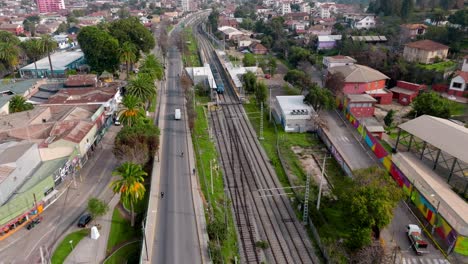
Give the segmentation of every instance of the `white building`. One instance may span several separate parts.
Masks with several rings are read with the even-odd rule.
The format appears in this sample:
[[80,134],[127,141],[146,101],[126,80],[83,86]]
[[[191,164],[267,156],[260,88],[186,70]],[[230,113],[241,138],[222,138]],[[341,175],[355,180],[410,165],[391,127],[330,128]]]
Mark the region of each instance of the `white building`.
[[191,11],[190,8],[190,0],[180,0],[180,6],[181,6],[183,11],[185,12],[189,12]]
[[290,3],[281,3],[280,8],[280,13],[283,15],[290,13],[291,13],[291,8]]
[[303,102],[304,98],[303,94],[298,96],[275,96],[275,102],[273,102],[273,116],[276,122],[282,125],[286,133],[287,132],[299,132],[301,133],[309,131],[314,131],[316,128],[314,120],[317,116],[314,110],[311,106],[307,105]]
[[319,10],[320,14],[320,18],[330,18],[330,12],[329,8],[320,7]]
[[463,60],[463,61],[462,69],[460,69],[464,72],[468,72],[468,55],[466,55]]
[[304,3],[300,4],[300,12],[308,13],[308,15],[311,11],[311,9],[309,3]]
[[211,89],[215,89],[217,88],[216,83],[209,64],[205,64],[204,67],[189,67],[185,68],[186,71],[194,83],[195,84],[201,83],[204,82],[208,84]]
[[356,60],[351,57],[347,56],[339,55],[335,55],[337,56],[325,56],[323,59],[323,64],[325,68],[332,68],[338,66],[342,66],[355,64],[356,62]]
[[363,17],[365,18],[358,18],[354,20],[351,22],[351,26],[352,28],[361,29],[367,29],[374,28],[376,27],[376,23],[375,16],[371,15],[367,16]]
[[468,72],[458,71],[455,76],[451,81],[449,89],[449,94],[460,96],[460,97],[466,94],[468,94]]

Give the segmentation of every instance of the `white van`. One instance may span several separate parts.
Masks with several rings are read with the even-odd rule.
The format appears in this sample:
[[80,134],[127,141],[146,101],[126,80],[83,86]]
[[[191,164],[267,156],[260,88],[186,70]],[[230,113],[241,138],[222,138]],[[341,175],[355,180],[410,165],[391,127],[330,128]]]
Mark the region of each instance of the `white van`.
[[175,115],[175,120],[180,120],[181,118],[181,110],[179,109],[175,109],[175,113],[174,117]]

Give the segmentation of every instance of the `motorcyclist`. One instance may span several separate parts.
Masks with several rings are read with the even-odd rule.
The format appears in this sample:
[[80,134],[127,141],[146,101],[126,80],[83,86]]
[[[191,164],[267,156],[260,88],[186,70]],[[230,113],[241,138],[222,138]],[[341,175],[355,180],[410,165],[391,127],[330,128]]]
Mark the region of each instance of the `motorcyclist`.
[[164,196],[164,192],[161,192],[161,198],[165,197]]

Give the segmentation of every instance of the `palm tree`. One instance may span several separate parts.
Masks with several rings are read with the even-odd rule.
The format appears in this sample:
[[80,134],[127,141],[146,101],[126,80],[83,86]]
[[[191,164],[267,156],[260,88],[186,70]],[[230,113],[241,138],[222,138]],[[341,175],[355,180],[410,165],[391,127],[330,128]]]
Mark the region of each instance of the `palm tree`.
[[0,60],[4,61],[8,66],[14,69],[19,63],[19,55],[20,51],[16,45],[10,42],[0,42]]
[[16,95],[12,97],[9,102],[9,112],[12,113],[20,112],[29,110],[33,109],[33,105],[32,104],[27,102],[27,101],[23,96],[19,95]]
[[125,62],[126,64],[126,76],[127,80],[129,76],[129,70],[131,64],[132,66],[134,62],[135,63],[137,58],[136,54],[138,51],[136,47],[133,43],[129,42],[124,42],[122,46],[119,49],[119,58],[121,62]]
[[126,95],[123,99],[122,103],[124,107],[123,109],[119,111],[118,115],[119,119],[124,125],[131,126],[141,120],[145,117],[142,101],[138,98],[132,95]]
[[146,103],[150,101],[156,94],[156,90],[153,82],[151,78],[148,74],[139,73],[139,74],[131,79],[128,84],[126,88],[129,95],[132,95],[138,98],[143,102]]
[[139,72],[142,73],[148,74],[154,80],[160,80],[163,78],[164,74],[164,69],[162,65],[159,61],[153,54],[150,54],[146,56],[146,57],[143,61]]
[[123,204],[130,204],[132,217],[131,218],[131,226],[134,226],[134,211],[133,204],[139,200],[143,199],[146,190],[143,183],[144,178],[148,174],[142,169],[141,165],[135,164],[129,162],[125,162],[116,169],[113,173],[114,176],[119,176],[122,178],[112,182],[111,186],[115,194],[116,193],[120,193]]
[[36,78],[38,78],[37,63],[36,65],[37,60],[41,58],[44,54],[43,50],[42,50],[40,41],[37,39],[31,39],[21,43],[21,47],[24,51],[29,59],[32,59],[34,62],[35,70],[36,74]]
[[50,67],[51,74],[51,77],[54,77],[53,68],[50,53],[51,55],[51,51],[53,51],[58,47],[58,43],[49,35],[42,35],[40,41],[40,48],[43,53],[47,53],[48,58]]

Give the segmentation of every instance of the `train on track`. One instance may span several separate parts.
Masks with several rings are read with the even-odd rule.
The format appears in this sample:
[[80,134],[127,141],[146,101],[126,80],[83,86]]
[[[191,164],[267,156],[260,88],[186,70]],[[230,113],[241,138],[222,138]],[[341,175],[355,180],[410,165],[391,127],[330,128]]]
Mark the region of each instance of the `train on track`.
[[218,71],[216,67],[211,67],[212,73],[217,86],[216,90],[218,94],[223,94],[225,89],[224,86],[224,84],[219,72]]

